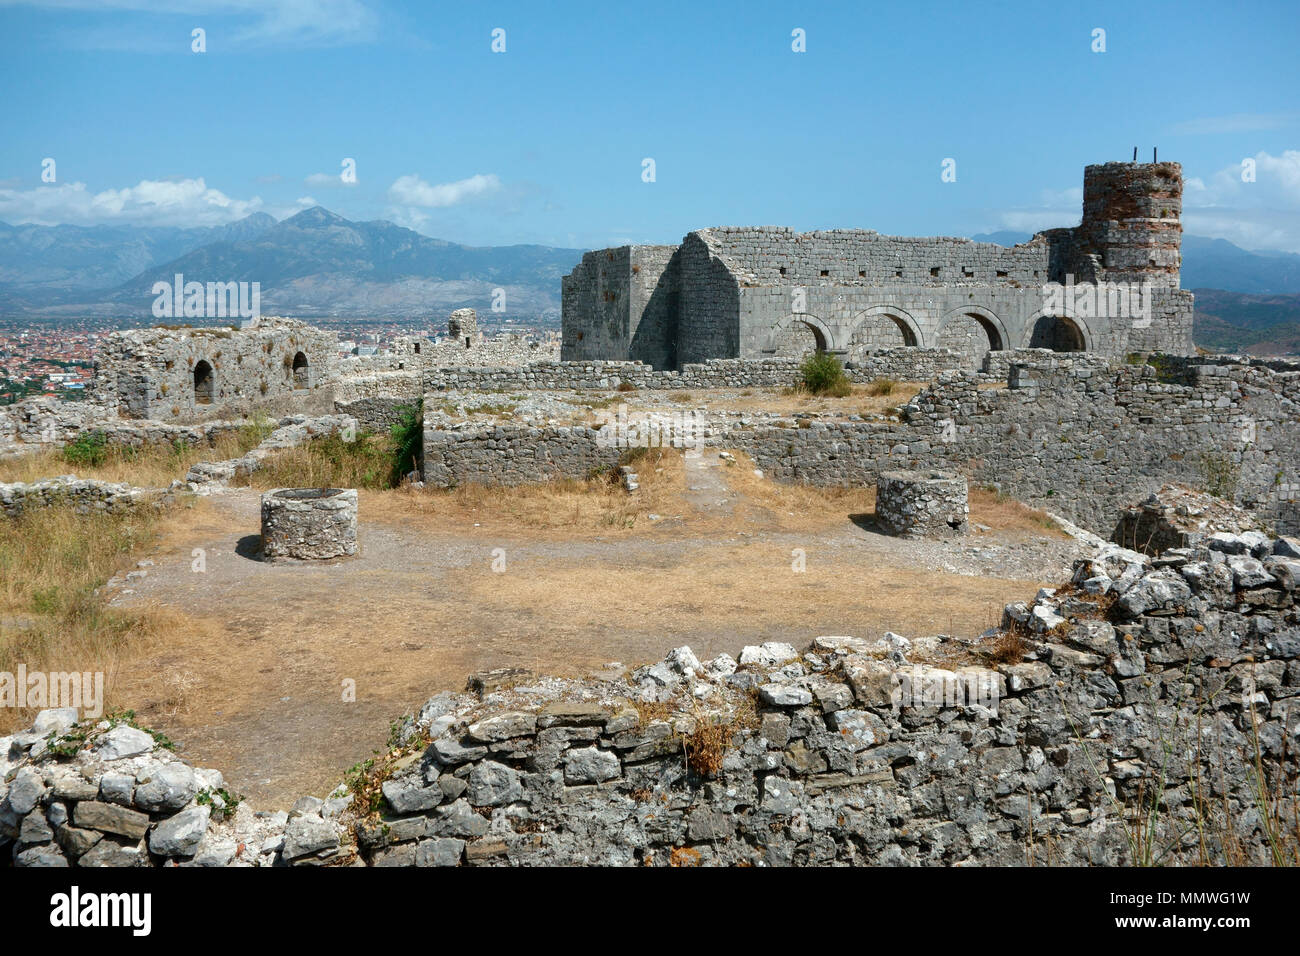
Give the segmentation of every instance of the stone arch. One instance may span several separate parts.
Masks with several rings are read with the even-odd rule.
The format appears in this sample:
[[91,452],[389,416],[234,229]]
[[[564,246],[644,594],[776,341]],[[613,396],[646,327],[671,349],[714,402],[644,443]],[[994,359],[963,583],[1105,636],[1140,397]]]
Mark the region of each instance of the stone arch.
[[1062,316],[1046,313],[1040,310],[1030,317],[1026,324],[1026,334],[1025,348],[1047,348],[1059,352],[1092,352],[1092,338],[1086,324],[1079,318]]
[[196,404],[208,405],[212,403],[215,395],[215,375],[212,365],[205,360],[200,360],[194,365],[193,374],[194,400]]
[[770,337],[771,351],[778,356],[799,358],[810,352],[825,352],[833,349],[833,338],[825,322],[818,316],[807,313],[795,313],[787,320],[778,322],[773,326]]
[[917,347],[921,345],[923,338],[919,325],[907,311],[893,306],[882,305],[869,308],[854,315],[849,320],[850,333],[847,347],[854,356],[872,349],[888,347]]
[[305,389],[310,387],[310,368],[308,359],[304,352],[298,351],[295,355],[292,362],[292,376],[295,389]]
[[1005,350],[1010,347],[1010,338],[1001,320],[991,311],[983,307],[966,305],[952,310],[946,314],[940,324],[933,343],[935,347],[950,348],[968,355],[974,367],[978,367],[988,352]]

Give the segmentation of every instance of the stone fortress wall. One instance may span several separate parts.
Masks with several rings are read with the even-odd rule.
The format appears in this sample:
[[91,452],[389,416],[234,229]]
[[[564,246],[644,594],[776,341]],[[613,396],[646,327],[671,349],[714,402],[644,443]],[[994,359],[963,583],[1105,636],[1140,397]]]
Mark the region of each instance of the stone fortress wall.
[[[1113,163],[1086,167],[1082,225],[1047,231],[1012,249],[955,238],[888,237],[868,230],[832,230],[800,234],[781,227],[731,227],[698,230],[687,235],[680,246],[629,246],[588,253],[563,282],[563,360],[638,359],[661,369],[718,358],[751,358],[825,350],[853,359],[865,351],[890,346],[946,347],[962,351],[974,369],[987,351],[1037,347],[1120,356],[1137,351],[1191,352],[1192,294],[1179,289],[1182,175],[1178,163]],[[1070,275],[1076,282],[1147,283],[1150,314],[1118,317],[1119,301],[1106,303],[1109,315],[1086,314],[1070,317],[1049,309],[1043,287],[1050,282],[1065,283]]]
[[[1105,535],[1112,531],[1126,501],[1138,500],[1170,480],[1214,486],[1289,534],[1300,530],[1300,362],[1166,357],[1162,366],[1114,364],[1104,357],[1037,350],[1018,352],[1001,386],[987,374],[947,370],[905,406],[896,421],[785,421],[753,427],[727,427],[726,420],[702,440],[704,445],[743,451],[773,480],[831,486],[873,485],[883,470],[947,468]],[[448,432],[426,428],[426,481],[441,487],[469,480],[508,484],[589,474],[611,464],[611,448],[594,429],[499,427]]]
[[946,468],[967,475],[973,482],[995,486],[1021,501],[1056,512],[1092,530],[1107,536],[1120,518],[1123,502],[1139,499],[1169,481],[1209,487],[1253,510],[1283,532],[1300,530],[1300,364],[1258,362],[1188,359],[1159,371],[1150,365],[1111,365],[1097,356],[1041,354],[1039,359],[1013,363],[1006,388],[988,388],[969,373],[947,373],[904,407],[900,423],[813,422],[805,429],[762,427],[728,434],[726,443],[749,454],[772,479],[824,485],[854,485],[873,481],[883,469]]

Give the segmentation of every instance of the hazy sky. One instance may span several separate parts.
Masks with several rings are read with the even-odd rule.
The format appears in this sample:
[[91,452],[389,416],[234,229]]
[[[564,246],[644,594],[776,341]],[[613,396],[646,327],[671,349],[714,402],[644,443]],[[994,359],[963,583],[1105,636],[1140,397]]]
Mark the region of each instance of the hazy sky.
[[[1084,164],[1152,155],[1183,162],[1186,232],[1226,238],[1248,248],[1300,251],[1300,3],[877,3],[655,2],[400,3],[381,0],[57,0],[50,2],[0,2],[0,221],[52,223],[215,224],[263,210],[279,218],[317,203],[352,219],[387,218],[437,237],[478,244],[532,242],[588,248],[630,242],[676,242],[690,229],[725,224],[776,224],[808,229],[856,227],[897,234],[957,235],[1077,224]],[[956,182],[942,182],[943,160],[955,160]],[[207,52],[193,52],[193,30],[203,29]],[[340,179],[346,158],[355,161],[355,183]],[[1254,160],[1255,182],[1242,182],[1244,159]],[[794,30],[803,30],[807,52],[792,51]],[[505,52],[492,52],[495,29],[504,30]],[[654,160],[654,182],[642,180],[645,159]],[[1105,52],[1094,52],[1096,29],[1104,30]]]

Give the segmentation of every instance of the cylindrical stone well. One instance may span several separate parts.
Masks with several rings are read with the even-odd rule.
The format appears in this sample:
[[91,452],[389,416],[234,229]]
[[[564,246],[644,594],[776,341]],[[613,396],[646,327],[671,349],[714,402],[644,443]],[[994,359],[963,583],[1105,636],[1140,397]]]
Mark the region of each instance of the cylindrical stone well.
[[282,488],[263,493],[261,500],[261,526],[264,558],[272,560],[282,558],[317,560],[357,554],[357,491],[353,489],[323,488]]
[[877,481],[876,518],[884,533],[902,537],[938,537],[967,533],[969,514],[967,478],[954,473],[939,471],[890,471],[879,474]]

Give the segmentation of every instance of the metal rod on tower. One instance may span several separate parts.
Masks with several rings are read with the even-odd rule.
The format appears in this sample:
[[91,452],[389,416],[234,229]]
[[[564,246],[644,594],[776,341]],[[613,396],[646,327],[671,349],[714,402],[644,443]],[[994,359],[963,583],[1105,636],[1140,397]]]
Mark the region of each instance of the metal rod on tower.
[[1133,149],[1133,157],[1132,162],[1136,163],[1138,158],[1138,147],[1135,146]]
[[1158,157],[1157,148],[1153,146],[1153,164],[1158,162],[1157,155]]

